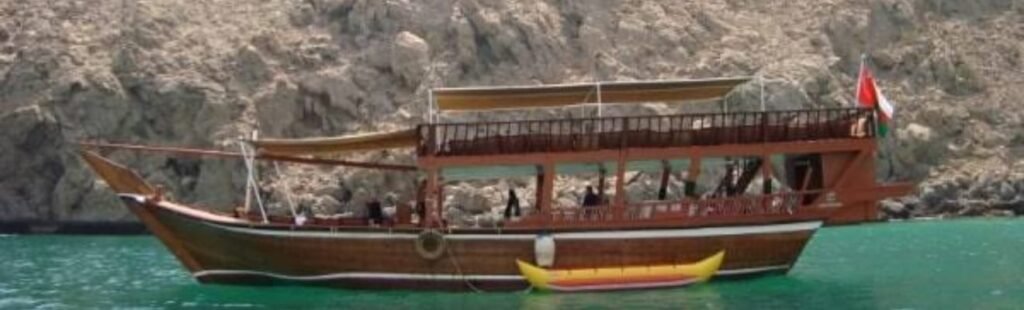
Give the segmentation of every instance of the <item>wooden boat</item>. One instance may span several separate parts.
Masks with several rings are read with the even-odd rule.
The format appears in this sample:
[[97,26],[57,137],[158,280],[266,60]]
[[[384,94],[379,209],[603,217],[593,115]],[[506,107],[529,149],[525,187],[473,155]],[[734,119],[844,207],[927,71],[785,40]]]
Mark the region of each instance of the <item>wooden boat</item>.
[[719,268],[724,257],[725,252],[719,252],[694,264],[682,264],[650,266],[612,267],[585,269],[549,270],[541,268],[520,260],[516,261],[520,271],[526,280],[536,289],[564,292],[599,291],[677,287],[708,281]]
[[[874,219],[875,205],[879,199],[909,191],[909,184],[876,184],[874,174],[874,130],[858,124],[873,124],[874,112],[863,108],[585,118],[495,122],[438,122],[438,113],[512,107],[556,107],[582,103],[593,104],[717,99],[747,78],[606,83],[498,88],[433,89],[427,122],[408,130],[355,136],[303,139],[246,139],[241,152],[82,142],[84,160],[200,283],[263,283],[292,282],[360,288],[409,288],[467,290],[518,290],[529,286],[518,270],[516,259],[529,259],[555,270],[593,269],[608,266],[655,266],[697,261],[721,251],[728,252],[716,276],[738,276],[789,271],[816,230],[826,222],[857,222]],[[263,161],[327,165],[408,173],[419,189],[414,200],[401,205],[395,217],[376,225],[365,218],[299,220],[267,213],[258,194],[253,168]],[[248,179],[241,212],[226,214],[170,200],[144,178],[103,155],[108,150],[130,150],[184,156],[240,158],[246,162]],[[535,206],[519,220],[488,227],[460,227],[445,222],[444,187],[453,181],[530,177],[536,180]],[[586,207],[559,204],[553,197],[556,175],[588,172],[596,176],[600,204]],[[637,202],[627,198],[626,171],[660,175],[662,190],[671,176],[685,172],[685,195],[677,199],[661,195]],[[415,155],[415,164],[353,162],[324,157],[338,153],[383,149],[406,149]],[[707,191],[697,186],[702,172],[715,165],[727,167],[725,175],[711,177],[713,184]],[[422,221],[411,221],[412,206],[422,206]],[[762,178],[761,188],[752,188],[753,179]],[[616,177],[607,190],[606,176]]]

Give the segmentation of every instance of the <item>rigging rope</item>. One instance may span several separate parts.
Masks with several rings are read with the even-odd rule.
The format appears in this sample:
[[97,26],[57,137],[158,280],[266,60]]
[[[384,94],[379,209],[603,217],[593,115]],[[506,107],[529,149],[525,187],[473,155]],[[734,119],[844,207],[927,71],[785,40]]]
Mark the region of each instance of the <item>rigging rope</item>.
[[[450,261],[455,269],[457,274],[470,289],[476,293],[487,293],[487,291],[479,288],[474,285],[465,275],[462,270],[457,258],[451,249],[451,246],[446,246],[445,249],[448,255]],[[520,291],[520,293],[525,293],[530,291],[533,289],[532,285],[528,285],[524,290]],[[448,228],[448,233],[450,233],[450,228]],[[442,237],[444,234],[442,232]]]
[[[290,182],[287,181],[287,179],[283,179],[283,187],[282,191],[284,194],[287,202],[288,202],[292,217],[297,219],[297,212],[296,214],[295,204],[290,191]],[[280,177],[282,174],[278,162],[274,162],[274,166],[276,174]]]
[[254,152],[252,152],[246,147],[246,143],[239,143],[243,158],[247,171],[247,186],[251,188],[260,210],[264,224],[269,222],[256,181],[254,176],[255,168]]
[[[485,293],[486,291],[478,288],[470,281],[466,278],[456,257],[451,249],[453,247],[446,246],[445,249],[452,264],[456,271],[458,275],[468,287],[476,293]],[[445,234],[442,234],[443,239]]]

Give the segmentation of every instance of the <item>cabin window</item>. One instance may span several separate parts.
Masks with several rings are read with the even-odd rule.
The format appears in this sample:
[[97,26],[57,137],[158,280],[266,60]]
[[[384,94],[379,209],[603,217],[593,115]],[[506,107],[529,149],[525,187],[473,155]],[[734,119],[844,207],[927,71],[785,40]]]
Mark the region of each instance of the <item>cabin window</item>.
[[658,201],[677,201],[686,198],[685,191],[685,176],[690,164],[688,159],[672,159],[668,160],[653,160],[631,161],[626,164],[627,173],[625,174],[626,180],[625,189],[627,197],[627,203],[632,203]]
[[[795,191],[811,191],[823,189],[823,174],[822,163],[820,154],[800,154],[798,155],[787,155],[785,158],[786,184]],[[804,203],[810,203],[816,199],[818,195],[806,195],[804,198]]]
[[[504,214],[508,203],[510,190],[514,191],[519,203],[519,216],[526,216],[535,212],[537,192],[535,177],[523,176],[518,177],[507,177],[499,180],[495,179],[451,181],[445,182],[442,190],[443,198],[443,217],[451,224],[463,227],[491,227],[504,218]],[[515,216],[514,212],[510,212],[510,217]]]
[[[588,185],[597,197],[596,204],[600,206],[609,206],[614,199],[617,179],[615,170],[617,166],[615,162],[607,162],[603,163],[566,163],[556,165],[555,169],[556,173],[552,205],[553,209],[577,208],[582,206]],[[631,176],[627,172],[627,179]]]

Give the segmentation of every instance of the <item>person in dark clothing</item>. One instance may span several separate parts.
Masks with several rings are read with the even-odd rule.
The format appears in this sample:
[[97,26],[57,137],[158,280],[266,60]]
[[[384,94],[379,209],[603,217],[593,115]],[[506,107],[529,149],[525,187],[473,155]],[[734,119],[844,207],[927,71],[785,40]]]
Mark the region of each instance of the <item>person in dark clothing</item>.
[[426,180],[420,180],[417,185],[417,192],[416,197],[415,212],[417,216],[418,224],[421,226],[426,226],[426,211],[427,213],[426,198],[427,194],[426,191],[426,187],[427,183]]
[[508,219],[513,216],[518,217],[521,215],[520,204],[518,197],[513,189],[509,189],[508,195],[508,199],[506,207],[504,213],[504,218]]
[[420,226],[425,225],[426,221],[426,204],[424,201],[420,200],[416,202],[415,211],[417,215]]
[[592,207],[600,205],[600,200],[597,194],[593,190],[592,186],[587,186],[585,194],[582,203],[583,207]]
[[383,224],[384,218],[383,211],[381,203],[378,200],[374,199],[367,203],[368,216],[370,224],[379,225]]

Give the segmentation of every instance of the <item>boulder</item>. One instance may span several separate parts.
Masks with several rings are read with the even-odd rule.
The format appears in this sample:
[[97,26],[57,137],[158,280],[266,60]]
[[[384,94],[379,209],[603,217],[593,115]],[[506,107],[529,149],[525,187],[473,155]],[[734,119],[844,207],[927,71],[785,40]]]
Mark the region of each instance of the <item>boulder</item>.
[[423,81],[430,65],[430,48],[426,41],[412,33],[407,31],[404,31],[397,34],[393,42],[391,53],[391,69],[399,75],[404,83],[409,86],[415,88]]
[[989,204],[984,201],[980,200],[970,199],[961,200],[959,204],[961,207],[956,213],[957,216],[978,216],[986,214],[990,211]]
[[894,219],[905,219],[909,218],[911,213],[909,209],[902,202],[894,200],[885,200],[881,202],[880,201],[881,209],[885,218]]

